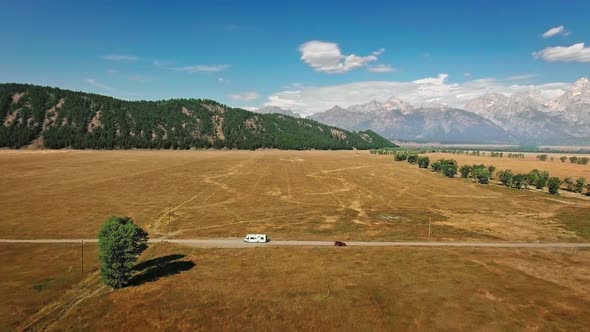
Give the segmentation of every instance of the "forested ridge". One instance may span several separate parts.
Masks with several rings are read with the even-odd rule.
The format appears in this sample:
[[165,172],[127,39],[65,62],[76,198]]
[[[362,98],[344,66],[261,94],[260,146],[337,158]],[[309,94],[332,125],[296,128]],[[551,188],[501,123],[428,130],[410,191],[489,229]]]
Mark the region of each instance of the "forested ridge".
[[19,148],[29,146],[56,149],[64,148],[83,149],[127,149],[134,148],[157,149],[221,148],[240,149],[274,148],[285,149],[366,149],[396,146],[371,130],[352,132],[322,124],[312,120],[295,118],[278,114],[260,114],[226,106],[211,100],[195,99],[174,99],[162,101],[126,101],[100,95],[32,85],[7,83],[0,85],[0,147]]

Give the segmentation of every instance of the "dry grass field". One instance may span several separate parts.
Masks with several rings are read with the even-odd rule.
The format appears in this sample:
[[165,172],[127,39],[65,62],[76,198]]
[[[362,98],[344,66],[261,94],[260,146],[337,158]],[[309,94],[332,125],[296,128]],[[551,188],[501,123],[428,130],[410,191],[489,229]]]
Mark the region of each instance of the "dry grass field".
[[[80,245],[57,244],[0,244],[0,304],[1,330],[242,330],[248,328],[270,330],[582,330],[590,325],[590,250],[427,248],[361,248],[256,247],[241,249],[201,249],[169,244],[154,245],[141,257],[132,286],[112,292],[98,281],[96,244],[86,244],[84,275],[80,270]],[[241,236],[250,232],[267,232],[273,239],[364,240],[428,240],[428,219],[432,218],[432,240],[491,241],[590,241],[590,200],[476,184],[464,179],[448,179],[404,162],[393,162],[391,156],[374,156],[365,151],[22,151],[0,151],[0,238],[94,238],[107,215],[130,215],[154,237],[191,238]],[[536,168],[551,163],[525,160]],[[503,168],[497,161],[520,162],[494,158],[494,165]],[[577,165],[555,165],[563,168]]]
[[49,257],[45,247],[36,248],[19,245],[2,245],[3,252],[8,252],[20,262],[9,268],[4,264],[0,265],[0,291],[3,295],[3,329],[94,330],[242,330],[246,329],[283,330],[452,330],[479,331],[514,330],[585,330],[590,324],[590,250],[563,250],[387,248],[296,248],[200,249],[161,243],[152,247],[141,257],[135,285],[113,292],[98,284],[96,272],[89,271],[84,281],[65,293],[58,283],[49,283],[46,288],[36,290],[35,285],[44,284],[46,279],[67,274],[71,261],[80,251],[72,247],[69,254],[59,247],[54,250],[58,257],[50,262],[51,271],[40,273],[39,265],[30,264],[31,257]]
[[[586,200],[476,184],[460,179],[449,179],[405,163],[393,162],[391,156],[374,156],[365,151],[129,151],[0,151],[0,212],[0,238],[82,238],[95,237],[104,218],[113,214],[131,216],[154,237],[187,238],[232,237],[252,232],[266,232],[274,239],[409,240],[428,240],[428,219],[432,220],[433,240],[584,241],[590,239],[590,201]],[[518,172],[518,167],[548,169],[553,175],[558,168],[573,176],[583,176],[590,166],[495,158],[491,161],[499,168],[508,167]],[[480,158],[462,157],[472,162],[488,162]]]
[[36,315],[43,307],[48,307],[67,292],[74,287],[90,274],[95,274],[97,269],[97,255],[96,244],[86,244],[84,252],[85,264],[85,275],[81,270],[81,246],[76,244],[0,244],[0,295],[0,331],[10,331],[23,324]]

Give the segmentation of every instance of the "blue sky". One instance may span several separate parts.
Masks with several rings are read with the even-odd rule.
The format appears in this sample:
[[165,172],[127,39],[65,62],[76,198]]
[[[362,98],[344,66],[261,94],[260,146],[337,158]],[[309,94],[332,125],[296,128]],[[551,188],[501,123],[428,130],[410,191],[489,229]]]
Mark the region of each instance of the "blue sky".
[[[323,2],[317,1],[211,1],[179,2],[117,1],[86,4],[81,1],[17,1],[2,3],[3,18],[0,22],[0,34],[4,42],[0,54],[0,82],[25,82],[99,93],[127,99],[210,98],[235,106],[254,107],[270,104],[295,109],[307,114],[335,104],[345,105],[398,95],[417,103],[439,98],[446,102],[459,104],[472,95],[492,90],[508,94],[533,87],[553,96],[580,77],[590,76],[590,1],[415,1],[411,4],[392,1]],[[542,35],[552,28],[557,28],[548,37]]]

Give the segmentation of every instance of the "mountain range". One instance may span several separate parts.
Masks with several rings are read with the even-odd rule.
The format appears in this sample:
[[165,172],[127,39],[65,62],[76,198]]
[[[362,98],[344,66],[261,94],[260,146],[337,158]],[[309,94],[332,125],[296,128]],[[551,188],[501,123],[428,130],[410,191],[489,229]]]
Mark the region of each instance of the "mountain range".
[[536,90],[530,90],[507,96],[497,93],[488,93],[468,102],[463,108],[454,108],[436,101],[416,107],[398,98],[393,97],[383,102],[374,101],[345,108],[335,106],[330,109],[314,114],[308,117],[323,123],[353,130],[372,130],[390,139],[468,143],[573,144],[590,144],[590,81],[586,78],[582,78],[577,81],[561,96],[553,100],[549,100]]
[[176,99],[156,101],[127,101],[100,95],[25,84],[0,84],[0,147],[18,148],[31,147],[90,149],[129,149],[134,148],[163,149],[217,148],[240,149],[275,148],[284,149],[366,149],[396,146],[394,144],[370,130],[364,131],[348,131],[307,119],[297,118],[280,114],[258,114],[242,109],[229,107],[211,100],[195,99]]

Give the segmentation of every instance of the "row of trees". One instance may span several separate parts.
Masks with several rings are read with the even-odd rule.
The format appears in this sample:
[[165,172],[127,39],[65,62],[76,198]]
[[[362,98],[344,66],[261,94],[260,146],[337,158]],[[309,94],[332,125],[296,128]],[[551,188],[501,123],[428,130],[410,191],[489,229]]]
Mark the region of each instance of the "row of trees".
[[590,195],[590,184],[587,184],[585,178],[581,177],[575,180],[570,177],[566,178],[562,181],[557,177],[551,177],[547,171],[540,171],[535,169],[527,174],[515,174],[510,170],[503,170],[498,173],[498,177],[502,185],[518,189],[523,189],[532,186],[539,190],[547,187],[550,194],[558,194],[562,184],[566,184],[566,190],[572,192],[583,194]]
[[412,164],[416,164],[421,168],[428,168],[430,164],[430,159],[426,156],[419,156],[417,153],[404,151],[398,151],[394,153],[394,160],[397,161],[402,161],[407,160],[408,163]]
[[431,164],[431,170],[434,172],[438,172],[444,175],[444,176],[452,178],[455,177],[458,171],[458,165],[456,161],[451,159],[441,159],[436,161]]
[[433,153],[438,151],[439,150],[431,149],[410,149],[398,147],[387,147],[389,148],[373,149],[370,150],[370,154],[379,155],[395,155],[398,153],[404,153],[408,155],[411,154],[418,154]]
[[466,178],[470,178],[477,182],[481,184],[488,184],[491,179],[492,179],[494,171],[496,170],[496,167],[492,165],[487,166],[483,164],[475,164],[471,165],[465,165],[461,166],[459,170],[461,177]]
[[[587,184],[585,178],[581,177],[574,181],[571,177],[567,178],[562,181],[557,177],[551,177],[547,171],[542,171],[534,169],[530,172],[525,174],[519,173],[515,174],[510,170],[502,170],[497,173],[498,182],[507,187],[518,189],[525,189],[531,186],[541,190],[547,187],[550,194],[558,194],[562,184],[566,184],[566,190],[579,193],[583,193],[586,189],[586,194],[590,196],[590,184]],[[411,164],[417,164],[421,168],[426,168],[430,167],[433,172],[438,172],[447,177],[453,178],[459,173],[462,178],[469,178],[481,184],[488,184],[493,177],[494,179],[495,166],[491,165],[478,164],[458,166],[457,160],[449,159],[441,159],[431,163],[427,156],[421,156],[415,153],[404,151],[396,151],[394,154],[394,161],[406,161]]]
[[523,153],[508,153],[507,157],[510,158],[519,159],[523,159],[525,158],[525,154]]
[[[575,164],[581,164],[586,165],[590,162],[590,158],[586,157],[581,157],[575,156],[569,157],[563,156],[559,158],[561,162],[565,163],[569,158],[570,163]],[[550,157],[546,154],[536,155],[537,160],[544,161],[549,160],[547,159],[554,160],[554,157]]]
[[[572,156],[573,157],[569,157],[569,159],[570,163],[575,164],[581,164],[586,165],[590,162],[590,158],[586,157],[582,157]],[[563,156],[559,159],[563,162],[565,162],[568,158],[564,156]]]
[[586,179],[582,177],[579,178],[575,180],[571,177],[566,177],[563,182],[566,186],[566,190],[582,194],[585,190],[587,195],[590,195],[590,183],[588,184],[586,183]]

